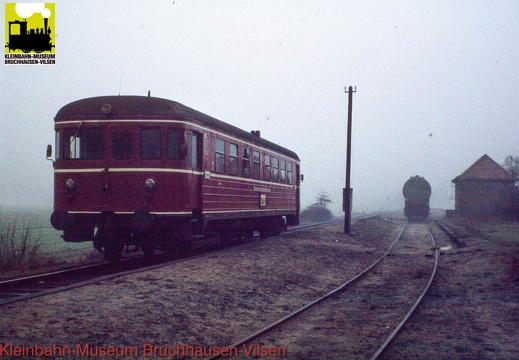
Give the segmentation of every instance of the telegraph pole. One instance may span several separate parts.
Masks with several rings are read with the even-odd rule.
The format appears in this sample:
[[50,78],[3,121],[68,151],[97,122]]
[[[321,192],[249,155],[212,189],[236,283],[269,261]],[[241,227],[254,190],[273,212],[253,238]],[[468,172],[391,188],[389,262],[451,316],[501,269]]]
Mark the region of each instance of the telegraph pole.
[[345,187],[343,190],[343,210],[345,214],[344,232],[347,234],[351,234],[351,222],[352,200],[352,194],[353,190],[350,183],[351,157],[351,143],[352,121],[352,101],[353,93],[356,92],[356,86],[354,90],[351,85],[349,88],[345,88],[345,93],[349,93],[348,100],[348,115],[347,138],[346,163],[346,182]]

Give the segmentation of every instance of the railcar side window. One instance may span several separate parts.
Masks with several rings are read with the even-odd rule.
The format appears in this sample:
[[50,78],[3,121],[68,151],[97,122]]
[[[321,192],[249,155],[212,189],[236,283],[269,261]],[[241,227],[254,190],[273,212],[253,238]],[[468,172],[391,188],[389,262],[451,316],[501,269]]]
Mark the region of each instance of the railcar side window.
[[198,165],[197,164],[198,151],[197,150],[197,143],[198,143],[196,135],[190,133],[186,133],[186,139],[188,151],[188,153],[186,157],[186,163],[187,167],[196,169]]
[[55,159],[58,160],[59,160],[60,156],[60,135],[59,131],[56,131],[55,134]]
[[98,129],[90,129],[88,130],[71,130],[66,132],[65,137],[64,159],[96,160],[104,157],[104,133]]
[[281,182],[285,183],[286,181],[286,162],[285,160],[281,160],[280,168],[281,172]]
[[184,137],[184,134],[182,130],[172,129],[168,129],[167,136],[167,155],[168,159],[175,160],[181,160],[181,148]]
[[292,184],[293,183],[292,174],[292,164],[291,162],[287,162],[287,176],[288,184]]
[[132,157],[133,144],[132,143],[132,137],[131,133],[127,132],[115,132],[112,136],[112,155],[113,159],[124,160],[131,159]]
[[198,156],[198,139],[197,135],[192,134],[191,151],[191,164],[192,168],[197,168],[198,166],[198,160],[197,162]]
[[224,140],[216,139],[215,158],[215,171],[219,173],[223,173],[225,170],[225,144]]
[[250,150],[246,148],[243,148],[242,167],[242,176],[245,177],[250,177]]
[[254,151],[253,154],[253,178],[256,179],[260,179],[260,154],[258,151]]
[[141,159],[159,159],[161,155],[160,150],[160,129],[142,129],[141,134]]
[[265,155],[265,167],[264,176],[265,180],[269,181],[271,178],[271,159],[269,155]]
[[238,146],[235,144],[230,144],[230,175],[238,175]]
[[278,182],[279,180],[279,162],[278,158],[273,157],[273,181]]

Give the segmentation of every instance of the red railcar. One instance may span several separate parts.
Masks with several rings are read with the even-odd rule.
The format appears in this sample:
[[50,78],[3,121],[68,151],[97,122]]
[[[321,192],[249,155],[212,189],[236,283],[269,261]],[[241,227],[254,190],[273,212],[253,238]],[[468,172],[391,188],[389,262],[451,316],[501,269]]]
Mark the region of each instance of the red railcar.
[[259,132],[247,132],[173,101],[158,98],[134,96],[104,96],[75,101],[61,108],[55,118],[56,137],[54,171],[54,211],[51,217],[52,227],[63,231],[63,239],[70,242],[93,241],[96,248],[104,253],[108,260],[119,260],[125,245],[134,244],[149,254],[159,249],[169,252],[180,248],[205,245],[251,235],[255,230],[264,236],[278,233],[299,222],[300,165],[298,156],[294,152],[261,138]]

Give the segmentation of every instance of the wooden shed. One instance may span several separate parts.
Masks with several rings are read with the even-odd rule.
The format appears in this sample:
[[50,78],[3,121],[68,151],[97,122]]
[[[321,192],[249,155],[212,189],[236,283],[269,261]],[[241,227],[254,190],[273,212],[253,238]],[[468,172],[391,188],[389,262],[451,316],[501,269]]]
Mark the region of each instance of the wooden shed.
[[469,217],[474,216],[507,215],[512,213],[513,205],[513,200],[514,182],[510,173],[487,155],[485,154],[461,174],[451,181],[455,184],[455,211],[458,216]]

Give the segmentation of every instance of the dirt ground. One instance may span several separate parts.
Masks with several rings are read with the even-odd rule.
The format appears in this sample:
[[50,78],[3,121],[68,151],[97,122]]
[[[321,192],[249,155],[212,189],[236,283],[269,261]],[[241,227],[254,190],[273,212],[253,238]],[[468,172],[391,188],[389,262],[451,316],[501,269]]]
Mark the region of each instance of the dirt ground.
[[467,246],[443,252],[440,260],[438,277],[432,287],[431,292],[424,300],[417,314],[404,329],[402,335],[397,338],[388,353],[388,358],[422,358],[425,353],[429,358],[470,359],[519,359],[519,223],[494,219],[480,222],[460,220],[449,223],[461,235],[459,240]]
[[[180,261],[162,268],[120,277],[64,292],[8,305],[0,308],[0,356],[10,358],[43,353],[57,357],[90,358],[107,355],[119,358],[205,357],[242,338],[328,292],[350,278],[383,252],[401,229],[402,222],[384,219],[372,219],[354,222],[352,236],[344,235],[342,224],[262,240]],[[471,359],[475,358],[506,359],[519,358],[519,223],[496,222],[482,223],[457,222],[457,227],[466,246],[442,252],[438,277],[415,316],[383,357],[389,358],[414,358],[423,359],[450,358]],[[245,355],[271,357],[266,348],[253,341]],[[269,349],[286,358],[296,358],[290,348]],[[337,344],[345,343],[343,338],[329,334],[329,342]],[[358,332],[352,329],[345,337],[354,338]]]

